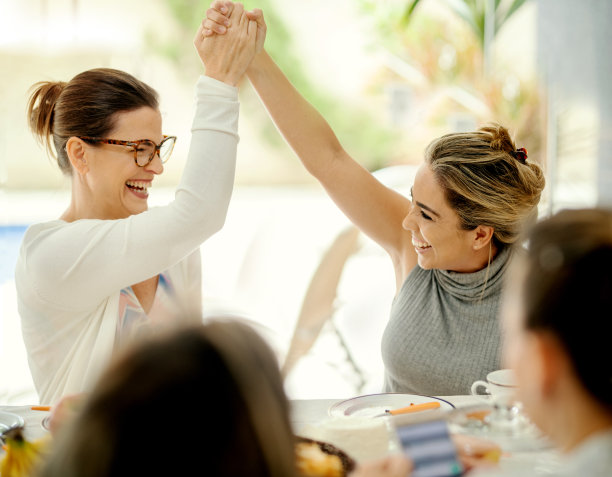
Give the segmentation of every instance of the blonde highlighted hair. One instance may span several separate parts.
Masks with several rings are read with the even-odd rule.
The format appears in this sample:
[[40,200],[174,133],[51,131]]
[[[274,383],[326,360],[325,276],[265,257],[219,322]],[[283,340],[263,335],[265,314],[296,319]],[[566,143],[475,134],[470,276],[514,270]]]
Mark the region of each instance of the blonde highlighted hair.
[[493,242],[499,249],[515,243],[519,237],[524,223],[534,221],[537,217],[537,207],[545,182],[543,171],[538,165],[527,159],[523,151],[517,149],[506,128],[497,124],[490,124],[474,132],[447,134],[435,140],[426,148],[425,158],[442,188],[450,205],[458,213],[461,229],[472,230],[481,224],[494,228]]

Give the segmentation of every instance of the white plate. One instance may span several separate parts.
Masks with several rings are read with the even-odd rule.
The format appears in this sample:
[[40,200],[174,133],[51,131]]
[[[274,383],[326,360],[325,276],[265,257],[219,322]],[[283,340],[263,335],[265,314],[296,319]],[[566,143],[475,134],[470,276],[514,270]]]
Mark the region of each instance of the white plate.
[[11,428],[16,427],[24,426],[25,422],[21,416],[8,412],[4,412],[0,411],[0,433],[4,432]]
[[[440,409],[445,411],[454,409],[454,405],[447,401],[439,398],[421,395],[394,393],[383,393],[377,394],[365,395],[337,402],[330,406],[328,413],[330,417],[347,416],[374,417],[385,412],[386,410],[397,409],[408,406],[411,404],[419,404],[434,401],[440,402]],[[421,411],[417,414],[425,414],[436,410],[431,410]]]

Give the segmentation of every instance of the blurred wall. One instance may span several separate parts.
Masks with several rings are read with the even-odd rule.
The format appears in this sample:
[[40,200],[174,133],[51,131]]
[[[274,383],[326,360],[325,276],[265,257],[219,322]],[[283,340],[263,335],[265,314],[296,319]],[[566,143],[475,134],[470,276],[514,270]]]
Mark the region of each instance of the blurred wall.
[[[612,206],[612,81],[612,31],[610,27],[612,20],[612,2],[608,0],[537,0],[538,10],[538,62],[548,97],[549,141],[548,146],[549,176],[553,183],[553,201],[556,209],[568,205],[597,205]],[[593,189],[587,184],[596,184]]]

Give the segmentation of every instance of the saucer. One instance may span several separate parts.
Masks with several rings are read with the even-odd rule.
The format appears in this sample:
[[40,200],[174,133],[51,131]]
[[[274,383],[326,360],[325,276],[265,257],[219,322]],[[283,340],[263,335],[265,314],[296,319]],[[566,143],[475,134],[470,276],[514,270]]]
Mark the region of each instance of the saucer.
[[505,451],[512,452],[535,451],[553,448],[552,444],[518,407],[514,407],[507,409],[500,409],[487,404],[456,409],[448,415],[448,426],[451,433],[468,435],[488,440],[497,444]]

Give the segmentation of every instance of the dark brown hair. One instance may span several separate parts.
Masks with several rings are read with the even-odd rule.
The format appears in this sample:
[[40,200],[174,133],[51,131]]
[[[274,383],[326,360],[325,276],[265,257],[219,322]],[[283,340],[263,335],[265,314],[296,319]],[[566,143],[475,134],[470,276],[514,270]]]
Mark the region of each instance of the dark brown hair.
[[535,225],[527,235],[529,242],[521,294],[524,298],[525,314],[525,327],[530,330],[545,330],[555,334],[566,349],[578,377],[588,392],[612,411],[612,362],[609,348],[612,325],[612,210],[594,209],[565,210]]
[[537,207],[545,182],[543,171],[536,163],[526,160],[519,154],[506,128],[493,123],[474,132],[448,134],[435,140],[426,148],[425,159],[443,189],[448,203],[458,213],[461,229],[472,230],[481,224],[493,227],[494,233],[493,239],[496,246],[501,247],[515,243],[519,236],[525,221],[534,220],[537,216]]
[[104,68],[99,68],[86,71],[77,75],[68,82],[40,82],[33,85],[27,108],[30,129],[35,136],[46,148],[49,155],[56,159],[61,171],[69,176],[72,171],[65,149],[66,143],[70,137],[76,136],[105,137],[113,128],[116,113],[129,111],[142,107],[159,108],[158,95],[154,89],[127,73],[119,70]]
[[54,451],[42,475],[48,477],[108,477],[120,475],[145,475],[149,476],[192,475],[279,477],[292,476],[296,473],[294,440],[289,419],[289,407],[284,391],[276,357],[258,334],[243,322],[225,320],[185,328],[166,336],[157,337],[130,350],[112,365],[102,377],[73,423],[58,435]]

